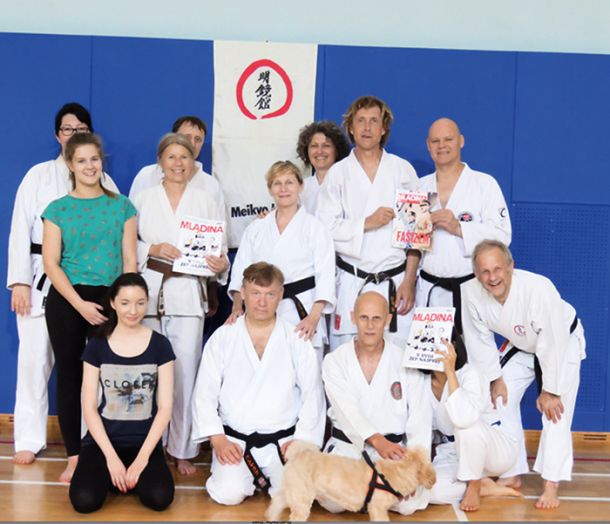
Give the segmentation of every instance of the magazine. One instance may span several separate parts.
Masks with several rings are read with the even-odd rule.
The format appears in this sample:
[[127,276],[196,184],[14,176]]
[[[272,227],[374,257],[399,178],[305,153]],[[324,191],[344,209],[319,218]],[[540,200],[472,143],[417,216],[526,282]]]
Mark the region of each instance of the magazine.
[[393,227],[392,246],[407,249],[431,250],[432,224],[430,213],[430,209],[433,204],[432,200],[436,198],[436,193],[429,194],[424,192],[405,191],[400,189],[396,191],[395,208],[396,216],[393,221]]
[[209,269],[205,257],[209,255],[220,256],[225,230],[225,221],[208,220],[186,215],[181,217],[177,248],[182,252],[182,256],[173,262],[173,271],[183,273],[200,276],[213,276],[215,273]]
[[439,356],[435,353],[436,349],[445,351],[446,347],[441,340],[446,339],[450,340],[454,323],[455,307],[419,307],[415,309],[413,319],[408,337],[403,363],[404,367],[443,371],[443,362],[434,362]]

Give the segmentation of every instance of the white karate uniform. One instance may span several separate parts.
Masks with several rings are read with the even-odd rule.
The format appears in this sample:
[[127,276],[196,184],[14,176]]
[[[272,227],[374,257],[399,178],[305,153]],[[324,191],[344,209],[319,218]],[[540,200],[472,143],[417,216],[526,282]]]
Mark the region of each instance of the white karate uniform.
[[[374,461],[380,458],[376,450],[364,441],[375,434],[406,434],[407,446],[422,446],[429,454],[431,446],[432,409],[425,399],[430,386],[430,376],[402,366],[403,349],[395,345],[386,338],[384,349],[371,383],[367,382],[357,358],[353,340],[340,346],[324,358],[322,374],[325,389],[329,403],[328,415],[334,427],[344,432],[353,444],[331,437],[325,448],[326,452],[357,459],[362,458],[363,448]],[[420,486],[413,497],[394,505],[391,509],[404,515],[408,515],[427,506],[429,499],[430,491]],[[324,507],[332,512],[343,511],[341,507],[328,501],[321,501]]]
[[[484,374],[487,380],[493,380],[502,375],[506,383],[508,400],[507,412],[501,429],[518,440],[520,448],[518,461],[514,467],[502,476],[509,477],[527,472],[528,468],[520,412],[521,397],[534,379],[534,354],[538,357],[542,371],[543,390],[560,396],[565,410],[559,423],[553,423],[542,416],[543,428],[534,470],[540,473],[545,480],[555,481],[570,480],[573,461],[571,426],[579,383],[581,360],[586,357],[584,332],[579,320],[575,331],[570,335],[570,327],[576,315],[574,308],[562,299],[552,282],[544,276],[517,269],[513,272],[511,288],[505,303],[501,304],[475,279],[463,285],[463,303],[469,314],[464,316],[464,336],[470,359]],[[522,350],[501,369],[493,335],[494,331],[503,336],[516,347]]]
[[[325,423],[325,402],[318,363],[311,343],[297,338],[293,325],[278,317],[262,357],[259,359],[242,315],[233,325],[225,325],[216,330],[206,344],[200,365],[192,403],[193,424],[192,439],[196,442],[208,440],[211,436],[225,433],[222,425],[226,425],[245,435],[255,432],[269,434],[297,425],[294,435],[281,440],[280,444],[292,439],[306,440],[321,447]],[[211,474],[206,483],[207,492],[217,503],[229,505],[238,504],[254,493],[253,477],[243,460],[239,465],[221,465],[213,452]],[[276,447],[271,444],[263,448],[252,448],[252,455],[271,482],[270,495],[274,494],[280,485],[283,469]],[[245,442],[228,436],[232,440],[245,449]]]
[[[205,310],[205,278],[188,275],[168,278],[163,284],[163,297],[164,315],[157,319],[157,306],[162,283],[162,274],[145,267],[151,245],[166,242],[176,246],[178,240],[180,219],[184,214],[212,220],[223,220],[223,212],[207,192],[190,184],[186,188],[174,214],[163,186],[158,184],[135,195],[133,202],[138,212],[138,264],[149,289],[149,302],[145,323],[168,338],[177,357],[174,372],[174,401],[167,442],[167,450],[173,456],[180,459],[194,458],[198,453],[198,445],[190,441],[191,415],[190,410],[192,394],[201,355]],[[226,283],[227,275],[227,270],[217,278],[221,284]],[[223,239],[222,252],[227,253],[226,234]]]
[[[472,274],[472,252],[478,243],[486,239],[499,240],[506,245],[510,245],[512,232],[510,219],[506,203],[500,187],[494,178],[487,174],[473,170],[464,162],[464,168],[453,190],[445,208],[451,210],[460,222],[462,238],[441,229],[434,230],[432,237],[432,250],[422,252],[421,269],[430,274],[439,277],[462,277]],[[430,306],[453,306],[452,292],[436,286],[430,295]],[[416,303],[417,307],[425,307],[433,284],[420,277],[417,284]],[[437,193],[436,172],[419,179],[419,191]],[[442,209],[438,200],[430,211],[436,211]]]
[[304,179],[303,190],[300,197],[301,202],[309,214],[315,215],[317,206],[318,197],[321,185],[318,180],[314,172],[311,176]]
[[[278,267],[284,275],[286,284],[314,276],[316,283],[315,288],[296,295],[309,313],[315,301],[326,301],[322,314],[332,313],[335,303],[335,258],[332,240],[329,233],[320,221],[309,214],[302,205],[281,234],[278,229],[276,219],[276,209],[272,210],[265,218],[254,220],[245,230],[234,261],[228,292],[240,290],[243,278],[243,271],[252,263],[263,261],[270,263]],[[282,318],[295,325],[299,323],[300,319],[293,301],[285,297],[279,304],[277,314]],[[312,341],[321,363],[323,345],[326,333],[326,326],[322,316]]]
[[[31,287],[31,314],[25,317],[17,315],[17,327],[19,338],[16,397],[14,415],[14,429],[15,451],[29,450],[36,453],[46,446],[48,403],[48,382],[54,363],[54,359],[44,316],[45,300],[52,282],[44,274],[42,254],[31,254],[31,243],[43,245],[43,223],[41,215],[50,202],[66,195],[72,188],[69,176],[69,170],[61,154],[57,159],[35,165],[25,175],[16,194],[9,237],[7,287],[17,284],[25,284]],[[104,173],[103,185],[109,189],[118,193],[118,189],[110,177]]]
[[448,504],[459,501],[463,498],[467,481],[480,479],[486,476],[500,476],[510,469],[517,460],[518,446],[517,441],[501,431],[503,409],[495,410],[492,406],[488,384],[473,366],[466,364],[456,372],[459,386],[450,396],[446,382],[439,402],[430,388],[427,393],[434,416],[433,427],[445,435],[454,437],[456,442],[446,442],[438,444],[433,464],[437,473],[437,481],[432,490],[430,502],[436,504]]
[[[392,223],[371,231],[364,231],[365,219],[380,207],[394,208],[397,189],[416,190],[418,178],[413,167],[406,161],[384,150],[373,183],[369,179],[352,150],[349,156],[331,166],[320,189],[316,215],[331,232],[337,254],[351,265],[369,273],[375,273],[405,265],[406,253],[404,249],[392,247]],[[337,304],[332,324],[331,350],[348,340],[357,332],[350,315],[364,280],[338,268],[337,285]],[[412,317],[412,311],[405,316],[398,315],[398,329],[396,333],[387,332],[386,336],[400,346],[405,346]],[[380,284],[371,283],[366,285],[362,291],[375,290],[387,298],[389,283],[386,281]],[[404,272],[393,277],[397,289],[404,279]]]

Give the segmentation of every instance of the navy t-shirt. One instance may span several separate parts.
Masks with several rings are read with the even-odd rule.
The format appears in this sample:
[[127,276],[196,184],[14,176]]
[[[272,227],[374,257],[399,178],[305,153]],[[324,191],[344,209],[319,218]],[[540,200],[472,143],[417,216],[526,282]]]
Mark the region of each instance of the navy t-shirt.
[[[105,338],[90,338],[82,356],[82,360],[100,369],[100,381],[102,388],[102,401],[98,409],[108,436],[114,446],[140,446],[148,434],[157,410],[156,395],[158,372],[158,367],[176,358],[168,339],[154,330],[149,343],[143,354],[133,357],[122,357],[113,352]],[[83,444],[93,444],[93,439],[88,432],[83,439]]]

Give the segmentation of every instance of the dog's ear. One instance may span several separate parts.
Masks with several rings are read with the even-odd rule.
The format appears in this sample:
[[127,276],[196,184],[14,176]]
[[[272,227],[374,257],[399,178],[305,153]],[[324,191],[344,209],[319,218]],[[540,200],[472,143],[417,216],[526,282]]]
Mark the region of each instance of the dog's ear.
[[425,488],[430,489],[433,487],[436,482],[436,472],[423,448],[418,447],[413,450],[412,460],[417,464],[418,474],[418,480]]

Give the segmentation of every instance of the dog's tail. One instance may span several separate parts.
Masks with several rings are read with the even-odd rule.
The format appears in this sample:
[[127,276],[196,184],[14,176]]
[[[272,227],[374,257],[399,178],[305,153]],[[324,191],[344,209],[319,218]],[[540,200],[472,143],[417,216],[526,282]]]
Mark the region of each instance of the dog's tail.
[[288,506],[282,489],[279,489],[274,495],[271,499],[271,501],[265,513],[265,519],[268,521],[274,521],[276,522],[282,520],[281,517],[283,512]]

